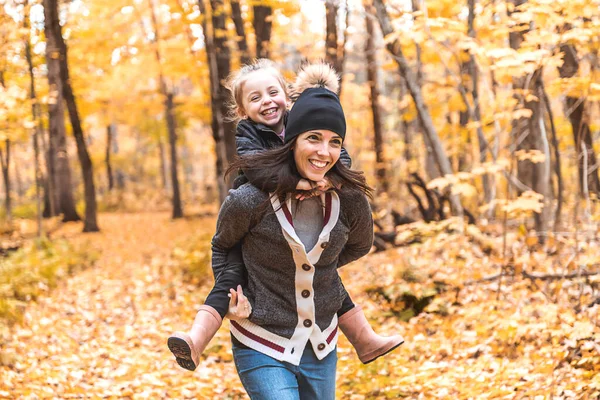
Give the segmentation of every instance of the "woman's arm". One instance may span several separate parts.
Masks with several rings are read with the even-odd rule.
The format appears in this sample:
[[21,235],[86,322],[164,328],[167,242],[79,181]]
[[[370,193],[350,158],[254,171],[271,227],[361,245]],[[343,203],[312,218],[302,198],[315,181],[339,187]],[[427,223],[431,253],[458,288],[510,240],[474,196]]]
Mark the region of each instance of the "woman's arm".
[[244,187],[237,190],[230,191],[229,195],[222,204],[217,221],[216,231],[211,243],[212,251],[212,266],[215,280],[218,281],[222,273],[231,265],[243,265],[241,250],[241,243],[243,238],[249,231],[253,222],[253,217],[255,209],[251,194],[254,189]]
[[347,241],[342,251],[339,256],[338,268],[343,266],[369,253],[373,243],[373,222],[371,210],[367,197],[363,194],[358,194],[347,196],[352,200],[344,202],[342,211],[346,214],[350,230]]
[[[212,307],[224,318],[226,315],[230,317],[246,317],[248,316],[232,312],[231,305],[231,300],[228,296],[231,290],[238,287],[245,286],[247,282],[247,272],[243,262],[241,248],[241,243],[237,243],[234,247],[223,252],[226,259],[223,266],[218,268],[218,276],[215,276],[215,282],[213,287],[205,300],[205,304]],[[217,274],[217,269],[213,264],[213,272]],[[232,311],[237,311],[236,306]]]
[[[216,232],[212,240],[212,266],[215,280],[215,284],[205,300],[205,304],[212,307],[224,318],[230,308],[230,300],[228,296],[230,290],[246,284],[247,278],[247,272],[243,262],[241,245],[243,238],[250,228],[251,220],[251,211],[245,202],[243,192],[248,192],[249,187],[236,190],[232,190],[220,209]],[[240,317],[246,317],[240,313]],[[245,214],[245,218],[240,217]]]

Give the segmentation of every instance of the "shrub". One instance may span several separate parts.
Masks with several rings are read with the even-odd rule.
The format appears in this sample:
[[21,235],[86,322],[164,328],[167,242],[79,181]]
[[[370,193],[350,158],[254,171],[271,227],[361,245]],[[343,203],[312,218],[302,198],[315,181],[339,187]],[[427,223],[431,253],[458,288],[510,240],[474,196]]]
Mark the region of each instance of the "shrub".
[[173,251],[173,257],[177,265],[181,268],[185,280],[189,282],[198,284],[206,281],[207,277],[213,277],[210,271],[211,253],[211,234],[200,234],[178,245]]
[[84,268],[92,265],[98,259],[98,254],[88,248],[76,248],[64,240],[50,241],[46,239],[39,239],[28,243],[5,259],[0,260],[0,325],[10,325],[21,320],[23,312],[27,302],[35,300],[41,295],[47,292],[56,286],[60,280]]

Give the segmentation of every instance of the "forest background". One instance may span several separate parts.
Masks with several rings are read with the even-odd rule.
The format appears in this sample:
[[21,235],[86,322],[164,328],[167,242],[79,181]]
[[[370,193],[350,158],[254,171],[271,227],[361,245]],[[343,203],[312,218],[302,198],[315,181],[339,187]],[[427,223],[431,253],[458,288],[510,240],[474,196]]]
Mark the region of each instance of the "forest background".
[[[0,156],[2,175],[0,302],[0,395],[8,398],[103,397],[244,398],[225,345],[216,346],[206,366],[186,377],[168,357],[163,342],[173,328],[187,324],[210,284],[209,245],[216,213],[229,187],[222,174],[235,155],[234,124],[227,121],[225,76],[257,56],[275,60],[290,81],[303,61],[327,60],[341,75],[341,100],[348,120],[347,148],[356,169],[363,170],[377,192],[372,204],[376,225],[374,253],[340,272],[351,292],[357,294],[383,332],[401,331],[408,341],[398,352],[364,368],[342,342],[338,391],[340,398],[598,398],[600,394],[600,256],[598,250],[600,185],[597,154],[600,149],[600,3],[596,0],[427,0],[269,0],[73,0],[0,0]],[[110,325],[109,346],[93,339],[102,323]],[[98,294],[97,306],[87,309],[78,299]],[[142,357],[132,355],[130,345],[153,349]],[[80,352],[82,344],[95,357],[92,366]],[[132,312],[133,322],[118,319]]]

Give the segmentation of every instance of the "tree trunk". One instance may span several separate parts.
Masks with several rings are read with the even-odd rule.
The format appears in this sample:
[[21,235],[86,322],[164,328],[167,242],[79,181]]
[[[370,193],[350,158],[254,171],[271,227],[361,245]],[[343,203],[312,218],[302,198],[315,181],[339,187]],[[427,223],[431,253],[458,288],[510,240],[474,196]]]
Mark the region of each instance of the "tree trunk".
[[[122,190],[125,186],[125,174],[121,167],[117,166],[114,171],[114,183],[116,188]],[[119,153],[118,126],[114,121],[112,124],[112,135],[111,154],[115,155]]]
[[[48,138],[48,142],[47,146],[43,146],[46,141],[43,138],[46,136],[42,135],[42,153],[43,153],[46,165],[46,176],[43,184],[44,190],[44,206],[43,217],[48,218],[59,215],[57,199],[58,190],[55,184],[56,170],[54,151],[54,147],[51,138]],[[49,123],[49,128],[48,137],[50,134],[50,120]]]
[[169,191],[169,186],[167,176],[167,165],[165,147],[162,139],[162,135],[159,135],[158,140],[159,153],[160,163],[160,174],[161,178],[162,186],[165,191]]
[[[54,183],[55,166],[54,159],[55,158],[50,155],[54,153],[51,151],[50,134],[49,129],[48,132],[40,130],[38,138],[41,146],[40,151],[43,155],[46,169],[46,174],[42,182],[43,192],[43,212],[42,214],[43,218],[48,218],[57,214],[57,206],[55,202],[56,196],[56,189]],[[38,109],[40,117],[40,125],[42,124],[41,109]]]
[[[487,159],[487,152],[489,150],[489,144],[486,139],[481,124],[481,111],[479,99],[479,76],[474,54],[469,54],[469,59],[467,65],[467,70],[470,76],[471,82],[470,90],[473,98],[473,110],[469,110],[469,118],[478,124],[477,128],[477,132],[479,148],[479,163],[485,163]],[[487,218],[492,218],[494,214],[494,200],[496,193],[495,177],[490,174],[482,174],[482,183],[484,190],[484,202],[489,206],[487,214]],[[474,25],[475,21],[475,0],[468,0],[469,15],[468,16],[468,35],[475,40],[476,34]],[[468,102],[465,95],[465,101]]]
[[[43,232],[42,225],[41,185],[42,175],[39,159],[40,152],[39,143],[39,137],[43,135],[41,119],[41,113],[36,93],[35,84],[35,78],[33,70],[33,63],[32,59],[30,38],[25,39],[25,52],[30,82],[29,89],[29,95],[32,106],[32,114],[35,125],[35,129],[32,137],[32,141],[34,152],[34,168],[37,220],[37,236],[41,237]],[[25,29],[29,30],[29,14],[26,6],[26,12],[24,20],[24,25]]]
[[238,49],[240,53],[240,64],[248,64],[251,62],[251,58],[247,41],[247,37],[245,32],[244,23],[241,12],[239,0],[231,0],[230,2],[232,17],[235,27],[237,37],[236,38]]
[[[542,69],[540,68],[531,75],[513,78],[514,97],[523,108],[530,111],[531,117],[522,117],[512,121],[512,136],[517,149],[527,151],[537,150],[549,156],[548,142],[545,132],[541,107],[541,102],[539,98],[527,100],[526,92],[538,95],[542,80]],[[520,181],[531,188],[536,192],[544,196],[544,205],[541,213],[536,213],[534,217],[536,231],[540,233],[547,232],[550,220],[550,199],[551,195],[549,181],[550,177],[548,159],[543,163],[533,163],[529,160],[519,160],[517,164],[517,176]],[[522,27],[518,27],[509,33],[509,42],[511,48],[518,50],[524,39],[524,34],[528,31]],[[516,10],[521,5],[527,0],[511,0]],[[540,236],[540,241],[543,242],[544,236]]]
[[[219,35],[214,35],[216,31],[225,31],[225,14],[223,10],[223,0],[210,0],[212,19],[212,25],[208,24],[206,19],[202,19],[202,26],[205,37],[205,44],[209,69],[211,102],[212,128],[216,151],[216,165],[217,183],[219,190],[219,198],[221,202],[226,198],[230,184],[223,178],[227,163],[236,155],[235,138],[235,128],[233,123],[225,121],[228,112],[226,103],[227,95],[226,89],[220,84],[230,72],[230,53],[226,43],[226,37]],[[198,0],[201,15],[208,15],[203,0]]]
[[109,124],[106,128],[106,139],[105,158],[106,170],[107,174],[108,186],[108,191],[111,191],[114,187],[114,179],[112,170],[111,159],[111,149],[113,141],[113,124]]
[[411,134],[409,127],[408,121],[406,119],[406,111],[407,107],[403,105],[405,95],[407,90],[406,85],[404,79],[401,75],[398,75],[399,83],[399,98],[400,104],[399,127],[402,137],[404,141],[404,157],[407,164],[411,161],[412,157],[411,147],[412,143],[412,139]]
[[[422,51],[420,45],[415,43],[416,55],[416,81],[419,86],[422,86],[423,78],[423,69],[422,65],[421,56]],[[413,13],[419,12],[420,10],[419,0],[411,0],[411,8]]]
[[0,163],[2,171],[3,180],[5,192],[5,203],[6,217],[7,221],[12,222],[12,216],[11,197],[10,193],[11,189],[10,172],[9,174],[10,166],[10,161],[11,143],[9,139],[5,139],[5,146],[4,150],[0,148]]
[[41,184],[41,171],[39,157],[40,152],[37,128],[36,126],[36,132],[34,132],[32,139],[33,142],[34,154],[35,192],[36,196],[36,212],[37,232],[37,236],[40,237],[43,235],[42,217],[42,207]]
[[[40,153],[43,154],[43,159],[46,169],[46,176],[40,175],[42,190],[43,188],[43,205],[42,218],[48,218],[57,214],[57,206],[55,202],[56,194],[53,175],[55,170],[54,161],[50,147],[50,131],[46,132],[43,128],[42,113],[39,103],[34,103],[33,106],[37,108],[38,115],[37,128],[37,137],[40,148]],[[31,63],[30,67],[31,69],[30,74],[33,74],[33,67]],[[43,174],[41,167],[40,168],[40,174]]]
[[325,61],[331,65],[340,76],[339,94],[341,95],[343,80],[344,64],[346,52],[345,50],[348,37],[348,30],[350,12],[348,2],[349,1],[345,0],[345,24],[343,37],[343,41],[339,43],[337,17],[338,17],[340,6],[340,0],[325,0],[326,12],[326,32]]
[[[452,168],[436,129],[434,125],[422,95],[421,89],[402,51],[400,41],[396,40],[387,44],[387,48],[399,66],[400,72],[407,84],[408,89],[415,104],[424,131],[431,143],[436,162],[439,168],[444,175],[453,174]],[[390,20],[382,0],[374,0],[374,4],[381,29],[384,36],[390,35],[393,31]],[[458,195],[450,195],[450,201],[454,214],[463,216],[462,207]]]
[[[546,154],[540,123],[542,116],[540,100],[530,101],[526,101],[524,96],[521,92],[514,95],[524,107],[531,112],[531,117],[522,117],[513,121],[512,134],[513,140],[517,144],[516,149],[527,151],[537,150]],[[517,164],[517,177],[522,183],[531,188],[536,192],[544,195],[544,207],[542,213],[535,215],[535,219],[536,231],[539,233],[548,231],[549,213],[549,190],[549,177],[546,173],[545,163],[533,163],[529,160],[519,160]],[[529,81],[529,85],[525,84],[529,77],[514,78],[514,85],[515,89],[527,90],[533,93],[537,93],[536,89],[541,78],[541,70],[537,70]]]
[[[16,156],[20,153],[18,151],[14,151],[15,157],[13,162],[14,166],[13,169],[14,171],[15,189],[17,196],[17,202],[19,203],[24,195],[25,190],[24,189],[23,181],[21,173],[21,168],[19,168],[19,158]],[[18,149],[13,149],[16,150]]]
[[[50,157],[53,157],[54,171],[53,175],[54,179],[55,195],[56,212],[63,215],[62,221],[65,222],[81,220],[76,210],[72,189],[72,183],[70,163],[68,157],[64,121],[64,111],[62,103],[62,94],[57,99],[60,104],[55,110],[51,111],[49,115],[50,122],[51,146],[49,150],[51,151]],[[50,104],[49,109],[55,108]]]
[[[211,105],[211,121],[213,136],[215,143],[216,157],[215,162],[216,178],[219,194],[219,200],[222,203],[227,195],[228,189],[224,176],[225,166],[227,163],[227,156],[225,144],[225,132],[224,117],[227,115],[222,113],[219,101],[220,81],[219,83],[216,52],[214,37],[214,29],[211,21],[209,20],[206,7],[203,0],[198,0],[198,3],[201,15],[206,16],[201,21],[203,31],[205,39],[205,44],[209,73]],[[211,4],[211,12],[214,6]]]
[[64,54],[65,58],[62,63],[61,72],[64,67],[63,80],[63,90],[65,94],[65,99],[72,127],[73,134],[76,142],[77,151],[84,183],[84,197],[85,201],[84,222],[83,232],[99,232],[99,227],[97,221],[97,207],[94,178],[93,169],[93,165],[87,149],[86,140],[81,125],[75,97],[71,87],[67,71],[66,52]]
[[388,192],[388,183],[386,177],[385,164],[383,154],[383,134],[381,109],[379,105],[378,74],[378,67],[376,58],[375,37],[372,10],[365,14],[366,29],[367,35],[365,48],[365,52],[367,61],[367,71],[368,81],[370,88],[370,98],[373,121],[374,144],[376,159],[376,174],[381,192]]
[[[10,225],[12,222],[12,211],[11,207],[10,186],[10,176],[9,172],[10,164],[10,140],[5,138],[5,153],[0,147],[0,164],[2,172],[3,180],[5,191],[5,204],[6,218]],[[5,89],[4,71],[0,71],[0,86]]]
[[50,192],[54,194],[54,198],[51,202],[56,206],[52,215],[63,214],[63,222],[77,221],[81,219],[76,211],[72,190],[71,173],[67,150],[64,115],[64,96],[61,79],[61,72],[60,49],[53,25],[59,23],[57,12],[53,7],[57,7],[56,0],[44,0],[45,29],[46,43],[46,59],[50,98],[48,106],[49,114],[49,160],[50,167],[48,173],[50,182]]
[[339,94],[341,98],[341,96],[344,80],[343,78],[344,74],[344,67],[346,56],[346,46],[348,41],[349,33],[349,22],[351,13],[348,0],[344,0],[345,16],[345,24],[343,34],[343,40],[338,50],[339,68],[338,72],[340,76],[339,89]]
[[[466,148],[470,148],[472,146],[470,133],[467,127],[469,120],[469,114],[467,110],[461,110],[459,113],[459,122],[461,133],[453,136],[457,137],[459,141],[459,145],[462,145],[462,134],[467,131],[466,141],[464,144]],[[464,171],[469,169],[467,158],[470,153],[459,148],[457,149],[458,165],[458,171]],[[463,60],[460,63],[460,75],[459,79],[460,81],[459,85],[464,85],[467,79],[469,71],[469,63]],[[461,56],[468,56],[468,50],[463,50]]]
[[[256,39],[256,58],[270,58],[269,44],[271,36],[272,26],[272,8],[268,6],[256,5],[253,7],[254,13],[253,25]],[[222,0],[214,1],[216,0],[211,0],[213,7],[213,11],[215,10],[215,3],[222,3]],[[221,39],[215,37],[215,43]],[[213,12],[213,22],[216,14]],[[216,24],[213,29],[217,29]],[[220,48],[218,44],[216,48]]]
[[331,65],[335,70],[336,72],[341,73],[341,61],[339,56],[338,33],[338,28],[337,19],[339,7],[339,0],[325,0],[326,14],[326,43],[325,48],[326,52],[325,57],[325,61]]
[[560,151],[556,128],[554,122],[554,118],[551,106],[550,100],[545,90],[545,87],[542,80],[539,90],[541,94],[540,98],[542,99],[546,109],[551,128],[552,140],[552,145],[554,152],[555,161],[554,163],[556,176],[558,185],[557,194],[557,204],[555,212],[554,225],[553,227],[555,232],[556,232],[561,220],[561,213],[563,201],[563,196],[564,186],[562,174]]
[[183,172],[182,187],[187,187],[191,196],[190,202],[196,202],[197,198],[197,185],[194,179],[195,173],[193,156],[192,156],[190,148],[187,144],[184,144],[181,149],[181,163]]
[[350,17],[350,11],[347,0],[344,1],[346,14],[344,32],[344,38],[342,42],[339,42],[338,31],[338,23],[337,21],[340,8],[340,0],[325,0],[325,61],[333,67],[340,77],[340,83],[339,94],[342,94],[342,86],[344,74],[344,63],[346,56],[346,43],[348,39],[348,25]]
[[[436,161],[436,157],[433,151],[433,147],[431,141],[426,134],[419,118],[415,118],[410,125],[413,130],[422,134],[426,152],[425,161],[425,170],[429,179],[435,179],[441,177],[442,173]],[[424,76],[422,59],[421,54],[422,52],[420,44],[415,43],[415,70],[416,82],[418,87],[422,87]],[[420,12],[420,7],[419,0],[411,0],[411,11],[414,13]],[[405,89],[408,89],[406,81],[402,76],[402,72],[400,74],[405,85]]]
[[[566,96],[566,113],[571,124],[577,157],[578,175],[578,184],[580,195],[584,196],[584,179],[587,179],[588,192],[595,193],[600,197],[600,182],[598,174],[598,162],[594,150],[592,137],[590,127],[585,114],[586,100],[581,98]],[[560,49],[564,54],[564,63],[559,69],[560,78],[571,78],[577,74],[579,67],[576,48],[570,44],[561,44]],[[588,172],[587,177],[584,176],[585,165],[584,164],[585,158],[587,158],[588,164]],[[585,148],[587,152],[587,157],[582,154],[583,144],[585,144]]]
[[177,137],[175,119],[174,117],[173,94],[168,92],[166,99],[165,109],[169,135],[171,169],[172,193],[173,191],[172,205],[173,203],[172,219],[183,218],[183,213],[179,182],[178,171]]
[[160,35],[154,7],[154,0],[149,0],[149,3],[154,32],[155,57],[159,67],[159,78],[160,92],[164,99],[165,113],[165,118],[166,122],[170,148],[170,159],[172,194],[172,219],[183,218],[183,212],[177,171],[178,167],[177,162],[177,139],[175,119],[173,113],[174,104],[173,99],[173,94],[171,90],[167,88],[166,82],[162,72],[162,58],[160,52]]
[[[216,58],[218,94],[217,99],[220,110],[220,114],[224,116],[228,116],[229,110],[227,105],[229,96],[228,90],[220,83],[225,81],[230,73],[231,56],[227,41],[228,38],[224,35],[216,35],[215,32],[224,32],[226,29],[226,16],[225,12],[214,12],[216,10],[223,10],[224,5],[222,0],[211,0],[213,12],[212,17],[213,27],[213,38],[216,51]],[[263,44],[261,51],[257,48],[257,57],[269,57],[268,49],[271,33],[271,24],[272,12],[270,7],[255,6],[260,9],[259,13],[261,16],[260,20],[263,28],[259,30],[261,34],[257,34],[257,39],[262,38],[259,42]],[[235,124],[227,118],[224,118],[223,124],[224,130],[225,153],[227,158],[227,163],[229,163],[235,158],[237,153],[235,139]],[[256,13],[255,15],[255,24],[256,22]]]
[[84,183],[85,215],[83,232],[95,232],[100,231],[97,222],[97,209],[92,161],[89,155],[80,120],[75,97],[71,84],[69,73],[67,47],[62,36],[58,13],[58,4],[57,0],[44,0],[45,19],[47,24],[49,24],[49,30],[54,37],[55,43],[59,52],[59,57],[60,63],[59,68],[61,83],[61,87],[71,123],[73,133],[76,143],[78,156],[81,167],[82,175]]

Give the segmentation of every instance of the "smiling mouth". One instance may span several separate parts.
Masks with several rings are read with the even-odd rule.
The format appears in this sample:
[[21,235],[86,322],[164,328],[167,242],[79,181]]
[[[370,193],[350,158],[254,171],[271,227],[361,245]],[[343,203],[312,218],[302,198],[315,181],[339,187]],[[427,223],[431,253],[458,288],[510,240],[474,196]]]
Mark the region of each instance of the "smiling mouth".
[[266,110],[262,112],[261,111],[261,115],[266,116],[271,115],[277,112],[278,109],[276,108],[271,108]]
[[329,162],[317,160],[308,160],[311,165],[318,169],[321,169],[326,167],[329,163]]

